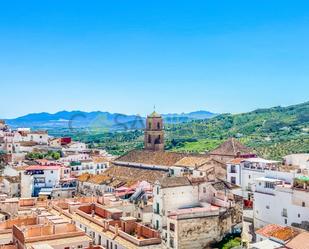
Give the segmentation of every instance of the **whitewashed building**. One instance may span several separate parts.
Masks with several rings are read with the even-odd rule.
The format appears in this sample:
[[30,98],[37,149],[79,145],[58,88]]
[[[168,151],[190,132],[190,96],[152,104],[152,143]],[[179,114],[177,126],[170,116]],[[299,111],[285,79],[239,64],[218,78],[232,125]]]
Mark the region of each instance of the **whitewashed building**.
[[253,216],[254,220],[254,227],[259,228],[269,224],[277,224],[285,226],[291,226],[302,227],[309,219],[309,189],[306,184],[297,185],[295,179],[295,182],[291,184],[287,184],[281,180],[266,177],[256,178],[256,186],[254,194],[254,212]]
[[287,183],[292,183],[293,179],[297,173],[292,167],[290,171],[287,169],[282,170],[280,166],[280,162],[271,160],[267,160],[262,158],[246,158],[248,159],[240,158],[235,158],[227,163],[227,181],[231,183],[231,184],[235,184],[241,187],[237,192],[238,195],[243,196],[244,199],[252,199],[253,194],[255,190],[256,179],[260,178],[265,177],[282,180]]

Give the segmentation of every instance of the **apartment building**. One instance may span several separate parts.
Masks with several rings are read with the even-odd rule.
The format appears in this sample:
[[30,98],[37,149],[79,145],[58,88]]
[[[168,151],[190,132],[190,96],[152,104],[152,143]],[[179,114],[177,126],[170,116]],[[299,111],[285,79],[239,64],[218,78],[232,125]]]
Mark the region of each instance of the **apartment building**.
[[266,177],[256,178],[256,188],[254,194],[254,204],[253,208],[254,214],[253,216],[254,220],[254,227],[259,228],[272,223],[284,226],[290,226],[308,229],[309,227],[308,221],[309,219],[309,189],[307,186],[309,182],[309,178],[305,177],[298,177],[294,179],[292,184],[288,184],[281,180]]
[[248,200],[252,199],[255,188],[256,180],[257,178],[266,177],[282,180],[287,183],[292,183],[293,179],[298,173],[298,169],[294,167],[283,167],[279,161],[268,160],[261,158],[235,158],[227,163],[227,181],[233,184],[240,186],[241,188],[237,190],[237,194],[243,196],[244,199]]

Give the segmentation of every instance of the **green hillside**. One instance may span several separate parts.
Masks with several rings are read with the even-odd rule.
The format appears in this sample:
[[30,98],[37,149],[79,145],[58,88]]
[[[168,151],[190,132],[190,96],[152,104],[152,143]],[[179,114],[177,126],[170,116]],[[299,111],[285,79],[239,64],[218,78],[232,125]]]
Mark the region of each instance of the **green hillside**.
[[[267,158],[278,159],[285,155],[290,153],[309,152],[309,102],[301,104],[285,107],[275,107],[267,109],[259,109],[251,112],[239,114],[222,114],[210,119],[192,121],[184,123],[170,124],[165,124],[166,136],[166,149],[174,151],[197,152],[203,152],[211,150],[230,137],[237,137],[241,142],[257,151],[260,155]],[[143,132],[140,130],[110,133],[106,132],[97,133],[88,130],[87,132],[79,132],[72,134],[74,138],[87,142],[90,146],[104,148],[114,154],[122,154],[134,148],[141,148],[143,145]]]
[[175,151],[195,151],[200,152],[212,149],[229,137],[237,137],[242,142],[248,146],[253,148],[260,154],[268,158],[279,158],[283,155],[290,153],[303,152],[309,152],[309,102],[301,104],[287,107],[277,107],[266,109],[259,109],[248,113],[236,114],[223,114],[208,120],[197,121],[183,124],[179,124],[172,126],[167,126],[167,132],[169,140],[168,148]]

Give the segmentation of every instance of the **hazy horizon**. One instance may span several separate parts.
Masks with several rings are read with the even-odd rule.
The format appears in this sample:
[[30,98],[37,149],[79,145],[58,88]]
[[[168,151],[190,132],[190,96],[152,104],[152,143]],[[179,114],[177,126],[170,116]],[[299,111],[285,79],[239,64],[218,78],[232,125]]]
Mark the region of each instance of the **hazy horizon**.
[[305,103],[308,101],[303,101],[305,102],[290,104],[292,105],[278,105],[274,106],[262,107],[257,108],[243,112],[223,112],[221,113],[210,110],[204,109],[193,110],[185,112],[160,112],[157,110],[153,108],[154,109],[149,110],[149,112],[143,114],[139,113],[133,113],[115,112],[111,112],[107,110],[92,110],[88,111],[82,110],[73,109],[71,110],[67,110],[65,109],[54,112],[43,112],[45,111],[39,112],[32,112],[26,113],[22,115],[18,116],[6,117],[1,117],[0,115],[0,119],[13,119],[28,115],[29,114],[37,114],[44,113],[55,114],[57,113],[66,111],[69,112],[79,111],[84,112],[108,112],[112,114],[116,114],[116,113],[120,114],[131,115],[139,115],[143,117],[145,117],[153,111],[155,110],[157,112],[161,114],[167,115],[170,114],[176,114],[189,113],[201,111],[206,111],[215,114],[222,114],[227,113],[236,114],[250,112],[256,110],[256,109],[271,108],[279,106],[284,107]]

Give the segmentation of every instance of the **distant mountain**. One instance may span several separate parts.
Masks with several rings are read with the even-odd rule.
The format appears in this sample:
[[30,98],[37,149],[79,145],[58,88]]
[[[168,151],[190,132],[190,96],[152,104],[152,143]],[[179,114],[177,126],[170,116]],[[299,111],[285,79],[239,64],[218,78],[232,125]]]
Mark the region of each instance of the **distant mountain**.
[[[23,127],[29,127],[33,129],[52,129],[91,128],[96,129],[96,128],[112,130],[122,130],[139,129],[144,127],[145,117],[134,115],[130,115],[97,111],[92,112],[74,111],[62,111],[52,114],[44,112],[40,113],[33,113],[13,119],[7,119],[5,120],[7,124],[14,128]],[[162,115],[166,123],[180,123],[194,120],[211,118],[217,115],[207,111],[198,111],[196,112],[177,114],[164,114]]]

